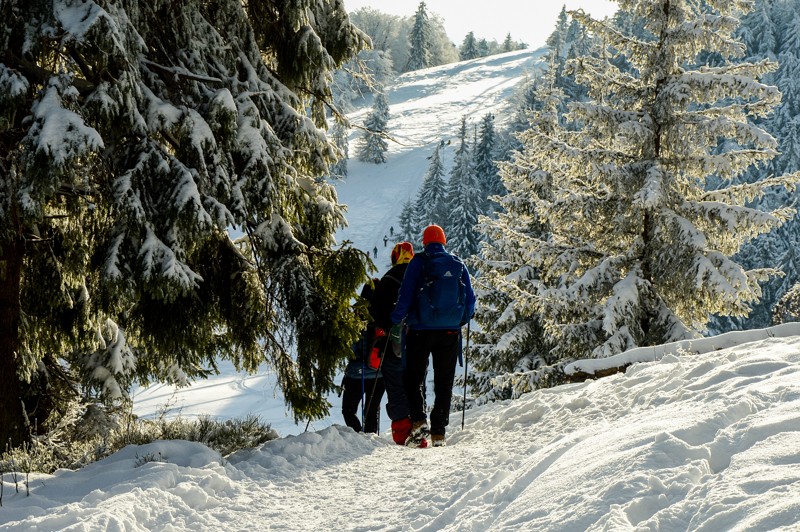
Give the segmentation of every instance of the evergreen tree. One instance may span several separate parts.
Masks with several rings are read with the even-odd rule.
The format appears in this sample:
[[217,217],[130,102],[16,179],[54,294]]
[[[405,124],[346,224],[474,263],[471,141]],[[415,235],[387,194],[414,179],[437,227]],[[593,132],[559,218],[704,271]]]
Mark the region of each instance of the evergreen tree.
[[784,129],[785,133],[780,140],[781,165],[776,167],[779,172],[783,173],[795,171],[800,167],[800,114],[790,121],[789,121]]
[[419,248],[422,229],[419,222],[416,209],[410,198],[404,203],[399,220],[399,231],[396,233],[397,237],[397,241],[407,241],[416,245],[414,246]]
[[[775,115],[769,118],[767,122],[771,128],[776,131],[790,130],[788,123],[794,121],[800,113],[800,81],[798,77],[800,73],[800,46],[786,49],[779,54],[779,67],[774,80],[782,94],[782,102]],[[782,154],[778,157],[779,165],[785,167],[791,167],[796,160]]]
[[461,60],[470,60],[479,57],[479,54],[476,40],[473,32],[469,32],[466,36],[464,40],[460,49],[459,56]]
[[776,5],[775,9],[780,9],[777,19],[783,22],[783,29],[780,33],[780,50],[783,52],[800,50],[800,20],[797,19],[800,17],[800,4],[795,0],[790,2],[783,2]]
[[770,7],[768,2],[762,1],[756,3],[755,7],[751,12],[747,13],[743,19],[741,27],[738,33],[739,38],[743,41],[747,48],[750,57],[761,58],[767,57],[773,60],[776,56],[777,48],[777,40],[775,36],[775,26],[770,14]]
[[569,27],[568,14],[565,6],[562,6],[562,8],[557,19],[556,28],[546,41],[546,43],[550,48],[557,58],[561,58],[565,57],[568,50],[565,44]]
[[[754,122],[779,138],[779,154],[772,160],[752,169],[739,179],[746,183],[754,182],[767,173],[778,174],[794,172],[800,169],[800,155],[798,151],[798,125],[796,118],[800,112],[800,58],[799,30],[800,4],[795,0],[766,1],[760,0],[755,3],[754,11],[746,15],[738,33],[748,45],[746,55],[749,61],[778,57],[779,69],[765,76],[765,81],[777,86],[782,94],[781,103],[771,115],[759,118]],[[749,268],[768,267],[780,267],[784,275],[772,278],[762,286],[762,297],[747,317],[715,317],[711,326],[714,331],[723,332],[735,329],[761,328],[771,325],[774,304],[800,280],[800,273],[792,260],[796,246],[796,235],[800,229],[800,222],[796,216],[778,230],[764,235],[746,244],[736,256],[736,260]],[[763,209],[795,205],[798,195],[779,189],[769,191],[761,197],[755,199],[752,205]]]
[[496,138],[494,126],[494,117],[490,112],[481,119],[480,133],[473,152],[473,163],[475,179],[481,190],[483,201],[481,207],[482,213],[491,213],[494,209],[489,198],[496,195],[501,195],[506,191],[499,176],[498,169],[495,162],[496,156],[495,150]]
[[477,45],[478,57],[484,57],[489,56],[491,52],[490,47],[488,41],[484,38],[478,39]]
[[361,139],[361,143],[358,148],[358,159],[364,162],[369,162],[377,164],[386,162],[385,154],[388,149],[388,145],[384,137],[389,117],[389,108],[387,99],[382,90],[375,94],[372,111],[365,121],[365,130]]
[[[364,312],[352,312],[350,301],[366,278],[367,257],[353,248],[332,249],[334,232],[345,222],[333,188],[318,181],[336,154],[324,135],[324,105],[330,101],[330,72],[368,43],[365,35],[351,25],[341,2],[322,0],[305,4],[225,1],[26,2],[11,0],[0,3],[0,41],[3,51],[0,78],[0,370],[0,441],[19,446],[33,425],[43,431],[75,395],[123,399],[132,380],[164,379],[179,383],[214,372],[218,356],[250,371],[269,361],[296,419],[324,416],[337,369],[361,329]],[[228,236],[228,227],[241,227],[247,235],[239,249]]]
[[348,174],[347,162],[349,154],[348,131],[347,127],[342,121],[336,121],[332,127],[329,134],[333,143],[339,151],[339,154],[334,162],[330,165],[328,174],[331,178],[338,179],[344,179]]
[[505,38],[502,47],[502,51],[504,52],[508,52],[513,51],[516,49],[514,41],[513,41],[510,33],[508,33]]
[[571,59],[591,54],[595,45],[593,39],[581,24],[576,20],[572,20],[569,27],[567,35],[567,59]]
[[[513,98],[513,116],[508,125],[508,130],[512,135],[530,129],[531,112],[537,109],[536,91],[538,86],[536,78],[528,76],[518,86],[517,90]],[[521,148],[521,144],[516,140],[512,143],[515,150]]]
[[[573,71],[567,68],[567,60],[586,55],[597,55],[597,39],[588,32],[578,20],[571,18],[563,7],[554,30],[547,41],[551,49],[548,55],[549,62],[548,69],[555,70],[555,83],[565,94],[564,106],[568,101],[586,101],[588,97],[588,92],[585,86],[576,82]],[[621,68],[623,61],[618,54],[612,52],[612,63]],[[575,129],[579,124],[567,123],[568,128]],[[615,26],[620,17],[619,11],[615,17]],[[620,27],[620,31],[632,36]],[[562,111],[566,112],[566,106]]]
[[408,63],[405,71],[412,71],[422,69],[431,66],[431,31],[425,2],[421,1],[413,20],[413,25],[409,35],[410,46]]
[[476,229],[477,218],[481,211],[482,201],[481,190],[475,178],[469,145],[467,141],[466,118],[462,119],[459,137],[459,146],[455,154],[454,163],[447,186],[448,221],[444,226],[448,237],[448,246],[453,252],[462,257],[469,257],[478,251],[479,238]]
[[608,23],[595,21],[581,12],[570,13],[612,48],[625,55],[634,69],[624,72],[603,57],[583,57],[571,62],[577,81],[588,86],[592,102],[572,104],[570,117],[582,125],[580,131],[551,134],[536,131],[526,140],[527,168],[541,168],[553,179],[553,199],[536,198],[551,235],[530,241],[523,259],[541,275],[534,289],[516,294],[520,305],[532,305],[540,312],[559,359],[608,356],[636,346],[648,346],[700,335],[712,313],[744,316],[761,295],[759,284],[776,272],[770,268],[747,270],[731,258],[745,242],[780,225],[794,214],[786,207],[767,213],[744,205],[769,187],[793,184],[798,176],[765,179],[754,184],[724,186],[707,192],[702,185],[712,176],[729,183],[753,164],[775,156],[776,140],[748,120],[754,116],[764,116],[781,99],[778,90],[755,80],[775,68],[769,61],[730,64],[713,67],[692,66],[703,51],[725,58],[742,56],[745,48],[731,36],[739,21],[732,14],[749,6],[747,1],[704,1],[716,14],[690,0],[622,0],[619,6],[643,22],[651,37],[646,41],[624,35]]
[[421,234],[421,230],[428,225],[435,224],[443,227],[449,217],[447,202],[447,187],[444,177],[444,169],[441,159],[441,151],[445,146],[444,140],[436,146],[430,158],[430,164],[418,193],[415,205],[416,217],[416,226],[419,230],[414,233],[416,241]]
[[[474,320],[480,325],[475,332],[474,348],[471,353],[472,379],[471,389],[480,402],[513,397],[545,384],[554,373],[552,366],[557,360],[544,332],[540,311],[529,295],[536,293],[539,282],[539,272],[532,266],[528,256],[533,241],[547,241],[550,229],[546,221],[547,201],[552,201],[552,181],[550,175],[538,169],[536,159],[529,150],[516,151],[512,161],[500,164],[500,174],[507,192],[500,200],[500,209],[495,217],[481,217],[478,225],[483,241],[480,255],[476,259],[476,289],[479,296]],[[535,131],[555,137],[561,129],[560,111],[564,94],[555,84],[555,69],[550,68],[537,82],[531,98],[538,103],[530,112],[530,127],[520,135],[526,146],[530,144]]]

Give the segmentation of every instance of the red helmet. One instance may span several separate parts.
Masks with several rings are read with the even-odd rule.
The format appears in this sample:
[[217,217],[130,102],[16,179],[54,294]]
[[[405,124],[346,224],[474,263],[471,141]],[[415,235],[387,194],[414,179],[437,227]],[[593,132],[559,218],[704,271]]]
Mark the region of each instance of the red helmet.
[[445,246],[446,242],[446,238],[443,230],[440,226],[433,224],[435,225],[430,225],[424,229],[423,234],[422,242],[424,247],[431,243],[439,243]]
[[405,241],[396,244],[393,248],[391,254],[391,261],[393,265],[406,263],[410,262],[414,255],[413,247],[411,243]]

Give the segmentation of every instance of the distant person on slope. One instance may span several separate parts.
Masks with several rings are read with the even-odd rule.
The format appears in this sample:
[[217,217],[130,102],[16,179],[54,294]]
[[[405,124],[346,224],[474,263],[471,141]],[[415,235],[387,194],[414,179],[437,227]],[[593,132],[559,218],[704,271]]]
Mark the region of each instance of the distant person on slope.
[[[401,286],[397,303],[390,317],[394,324],[389,335],[394,338],[403,328],[403,321],[408,328],[406,335],[406,367],[404,380],[412,424],[412,430],[405,445],[417,447],[427,446],[427,437],[430,436],[433,446],[442,446],[445,442],[445,431],[448,424],[455,370],[461,347],[461,327],[471,319],[474,312],[475,298],[467,268],[461,260],[445,250],[446,238],[441,226],[429,225],[423,232],[424,252],[417,254],[409,264]],[[424,408],[424,382],[430,356],[432,356],[434,377],[434,401],[429,427]]]
[[[405,359],[401,344],[402,340],[398,337],[388,345],[384,344],[383,356],[381,369],[388,399],[386,407],[387,413],[392,422],[392,437],[397,444],[404,445],[411,431],[412,425],[403,377],[405,364]],[[390,316],[395,306],[402,281],[407,267],[414,255],[413,245],[408,242],[400,242],[394,246],[391,252],[392,267],[377,284],[370,303],[370,313],[377,327],[390,331],[392,324]]]
[[[380,410],[380,405],[385,389],[384,381],[379,366],[376,362],[370,363],[370,354],[374,343],[375,331],[374,323],[370,323],[362,332],[360,338],[352,347],[353,356],[348,363],[342,383],[342,414],[347,426],[358,432],[375,433],[379,432]],[[379,279],[375,278],[372,283],[366,284],[362,290],[361,297],[370,300],[373,294],[372,284],[377,283]],[[358,404],[362,404],[363,428],[358,416]]]

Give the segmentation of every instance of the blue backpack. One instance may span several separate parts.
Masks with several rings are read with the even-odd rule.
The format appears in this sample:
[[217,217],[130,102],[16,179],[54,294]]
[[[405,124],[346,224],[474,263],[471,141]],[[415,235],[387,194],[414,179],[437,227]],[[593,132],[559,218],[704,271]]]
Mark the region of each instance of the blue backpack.
[[422,255],[424,276],[417,300],[417,310],[419,322],[427,328],[437,329],[458,328],[466,321],[466,287],[462,280],[465,266],[461,260],[445,252],[429,253],[425,251]]

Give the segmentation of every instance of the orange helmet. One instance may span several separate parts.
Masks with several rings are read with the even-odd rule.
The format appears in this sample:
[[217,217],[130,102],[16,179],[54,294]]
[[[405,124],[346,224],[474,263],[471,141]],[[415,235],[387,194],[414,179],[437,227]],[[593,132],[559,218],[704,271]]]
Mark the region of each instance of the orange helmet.
[[423,234],[422,242],[424,247],[431,243],[439,243],[445,246],[446,242],[446,238],[443,230],[440,226],[433,224],[435,225],[430,225],[424,229]]
[[413,247],[411,243],[405,241],[396,244],[393,248],[391,254],[391,261],[393,265],[406,263],[410,262],[414,255]]

